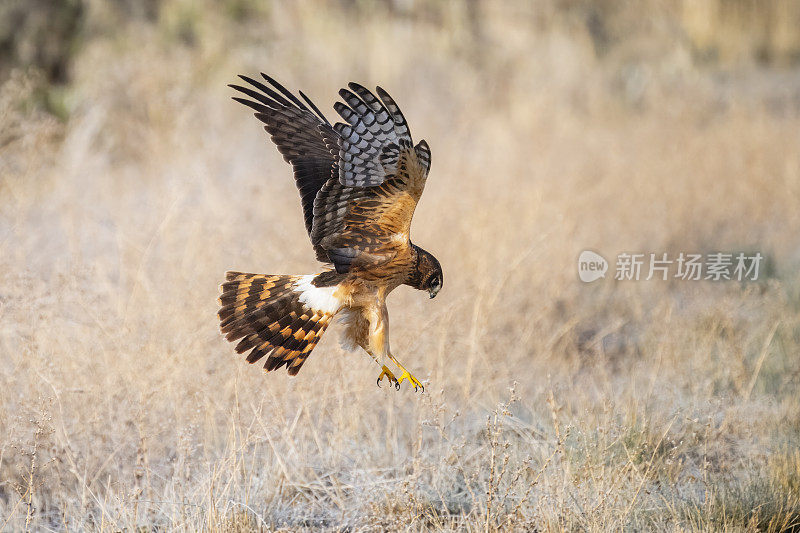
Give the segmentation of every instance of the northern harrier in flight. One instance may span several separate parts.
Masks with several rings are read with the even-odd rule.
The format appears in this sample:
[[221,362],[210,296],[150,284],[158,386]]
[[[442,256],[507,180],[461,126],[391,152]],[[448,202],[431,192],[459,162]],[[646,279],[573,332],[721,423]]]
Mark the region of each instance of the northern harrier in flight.
[[[233,99],[253,109],[286,161],[292,165],[308,231],[317,259],[329,267],[317,275],[271,275],[227,272],[219,302],[220,329],[229,341],[238,341],[236,352],[248,352],[247,361],[253,363],[267,356],[264,368],[269,371],[286,364],[289,375],[296,375],[332,319],[338,313],[347,328],[343,344],[350,349],[360,346],[382,367],[377,384],[385,377],[398,388],[405,379],[417,389],[423,385],[392,355],[389,345],[389,321],[385,298],[395,288],[404,284],[436,296],[443,284],[443,272],[436,257],[410,242],[410,225],[414,211],[424,188],[431,161],[430,149],[424,139],[414,146],[405,118],[392,98],[378,86],[377,96],[356,82],[338,92],[343,100],[333,106],[344,121],[332,125],[312,102],[300,91],[304,102],[270,77],[262,73],[265,83],[240,75],[249,86],[230,85],[247,97]],[[399,379],[386,365],[386,357],[399,367]]]

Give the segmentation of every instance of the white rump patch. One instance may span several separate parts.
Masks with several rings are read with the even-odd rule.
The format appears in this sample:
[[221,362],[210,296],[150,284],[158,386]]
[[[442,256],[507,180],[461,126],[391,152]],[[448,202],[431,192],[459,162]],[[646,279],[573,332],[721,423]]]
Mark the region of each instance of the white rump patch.
[[339,286],[323,287],[315,287],[312,282],[316,275],[303,275],[294,284],[295,289],[299,294],[299,301],[314,310],[331,314],[335,314],[341,307],[343,303],[334,295]]

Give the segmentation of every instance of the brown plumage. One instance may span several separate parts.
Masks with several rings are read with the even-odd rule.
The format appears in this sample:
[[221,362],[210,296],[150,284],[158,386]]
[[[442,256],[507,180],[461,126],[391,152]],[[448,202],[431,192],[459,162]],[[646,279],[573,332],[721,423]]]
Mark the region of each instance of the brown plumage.
[[[444,282],[441,267],[433,255],[410,243],[410,223],[425,185],[431,162],[430,150],[424,139],[414,146],[406,120],[392,98],[378,86],[376,94],[353,82],[339,92],[344,101],[333,106],[345,122],[331,125],[317,107],[300,91],[305,103],[264,73],[266,84],[241,75],[250,87],[231,85],[249,98],[233,98],[255,110],[285,160],[292,165],[307,228],[318,260],[334,267],[315,276],[262,275],[228,272],[219,301],[221,329],[229,341],[240,340],[236,347],[238,353],[250,352],[246,360],[252,363],[266,357],[266,371],[286,365],[291,375],[296,374],[337,312],[347,326],[345,345],[362,347],[383,367],[378,382],[385,376],[398,387],[406,378],[415,388],[422,385],[392,355],[389,347],[386,296],[402,283],[427,292],[434,298]],[[402,373],[398,379],[385,365],[385,357],[396,363]]]

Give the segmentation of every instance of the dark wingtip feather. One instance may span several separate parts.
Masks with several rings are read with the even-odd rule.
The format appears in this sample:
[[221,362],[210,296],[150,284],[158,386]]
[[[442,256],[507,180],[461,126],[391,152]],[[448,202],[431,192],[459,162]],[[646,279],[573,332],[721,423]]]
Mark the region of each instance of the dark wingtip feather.
[[351,90],[355,92],[364,91],[369,93],[370,91],[365,87],[362,85],[356,82],[350,82],[349,81],[348,86]]
[[343,98],[344,99],[346,99],[351,96],[355,95],[350,91],[344,88],[340,88],[338,92],[339,96]]
[[285,88],[285,87],[268,75],[262,72],[261,71],[261,76],[272,85],[285,96],[298,106],[299,108],[310,112],[308,108],[293,94]]
[[260,93],[249,88],[231,84],[229,86],[238,91],[261,103],[270,108],[279,109],[286,106],[283,106],[278,102],[274,99],[264,95],[265,94]]
[[314,103],[302,92],[304,91],[298,91],[301,96],[305,101],[314,111],[317,115],[323,122],[329,126],[331,125],[327,119]]
[[390,109],[393,116],[398,115],[403,118],[404,118],[398,104],[396,102],[386,90],[379,86],[376,87],[376,92],[385,105],[389,106],[390,105],[396,109],[394,111]]
[[262,83],[256,80],[244,75],[239,75],[240,78],[259,90],[273,99],[279,104],[287,107],[291,107],[291,102],[287,100],[282,96],[273,90]]
[[233,100],[242,104],[260,113],[266,113],[269,111],[269,107],[266,106],[257,102],[253,102],[253,101],[238,97],[232,97]]

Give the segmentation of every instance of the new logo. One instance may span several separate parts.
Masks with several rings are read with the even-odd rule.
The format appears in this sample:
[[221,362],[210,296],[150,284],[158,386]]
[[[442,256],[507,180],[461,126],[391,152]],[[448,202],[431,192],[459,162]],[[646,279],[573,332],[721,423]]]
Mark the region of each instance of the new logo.
[[579,255],[578,262],[578,273],[581,281],[588,283],[604,277],[608,269],[608,262],[600,255],[589,250],[585,250]]

